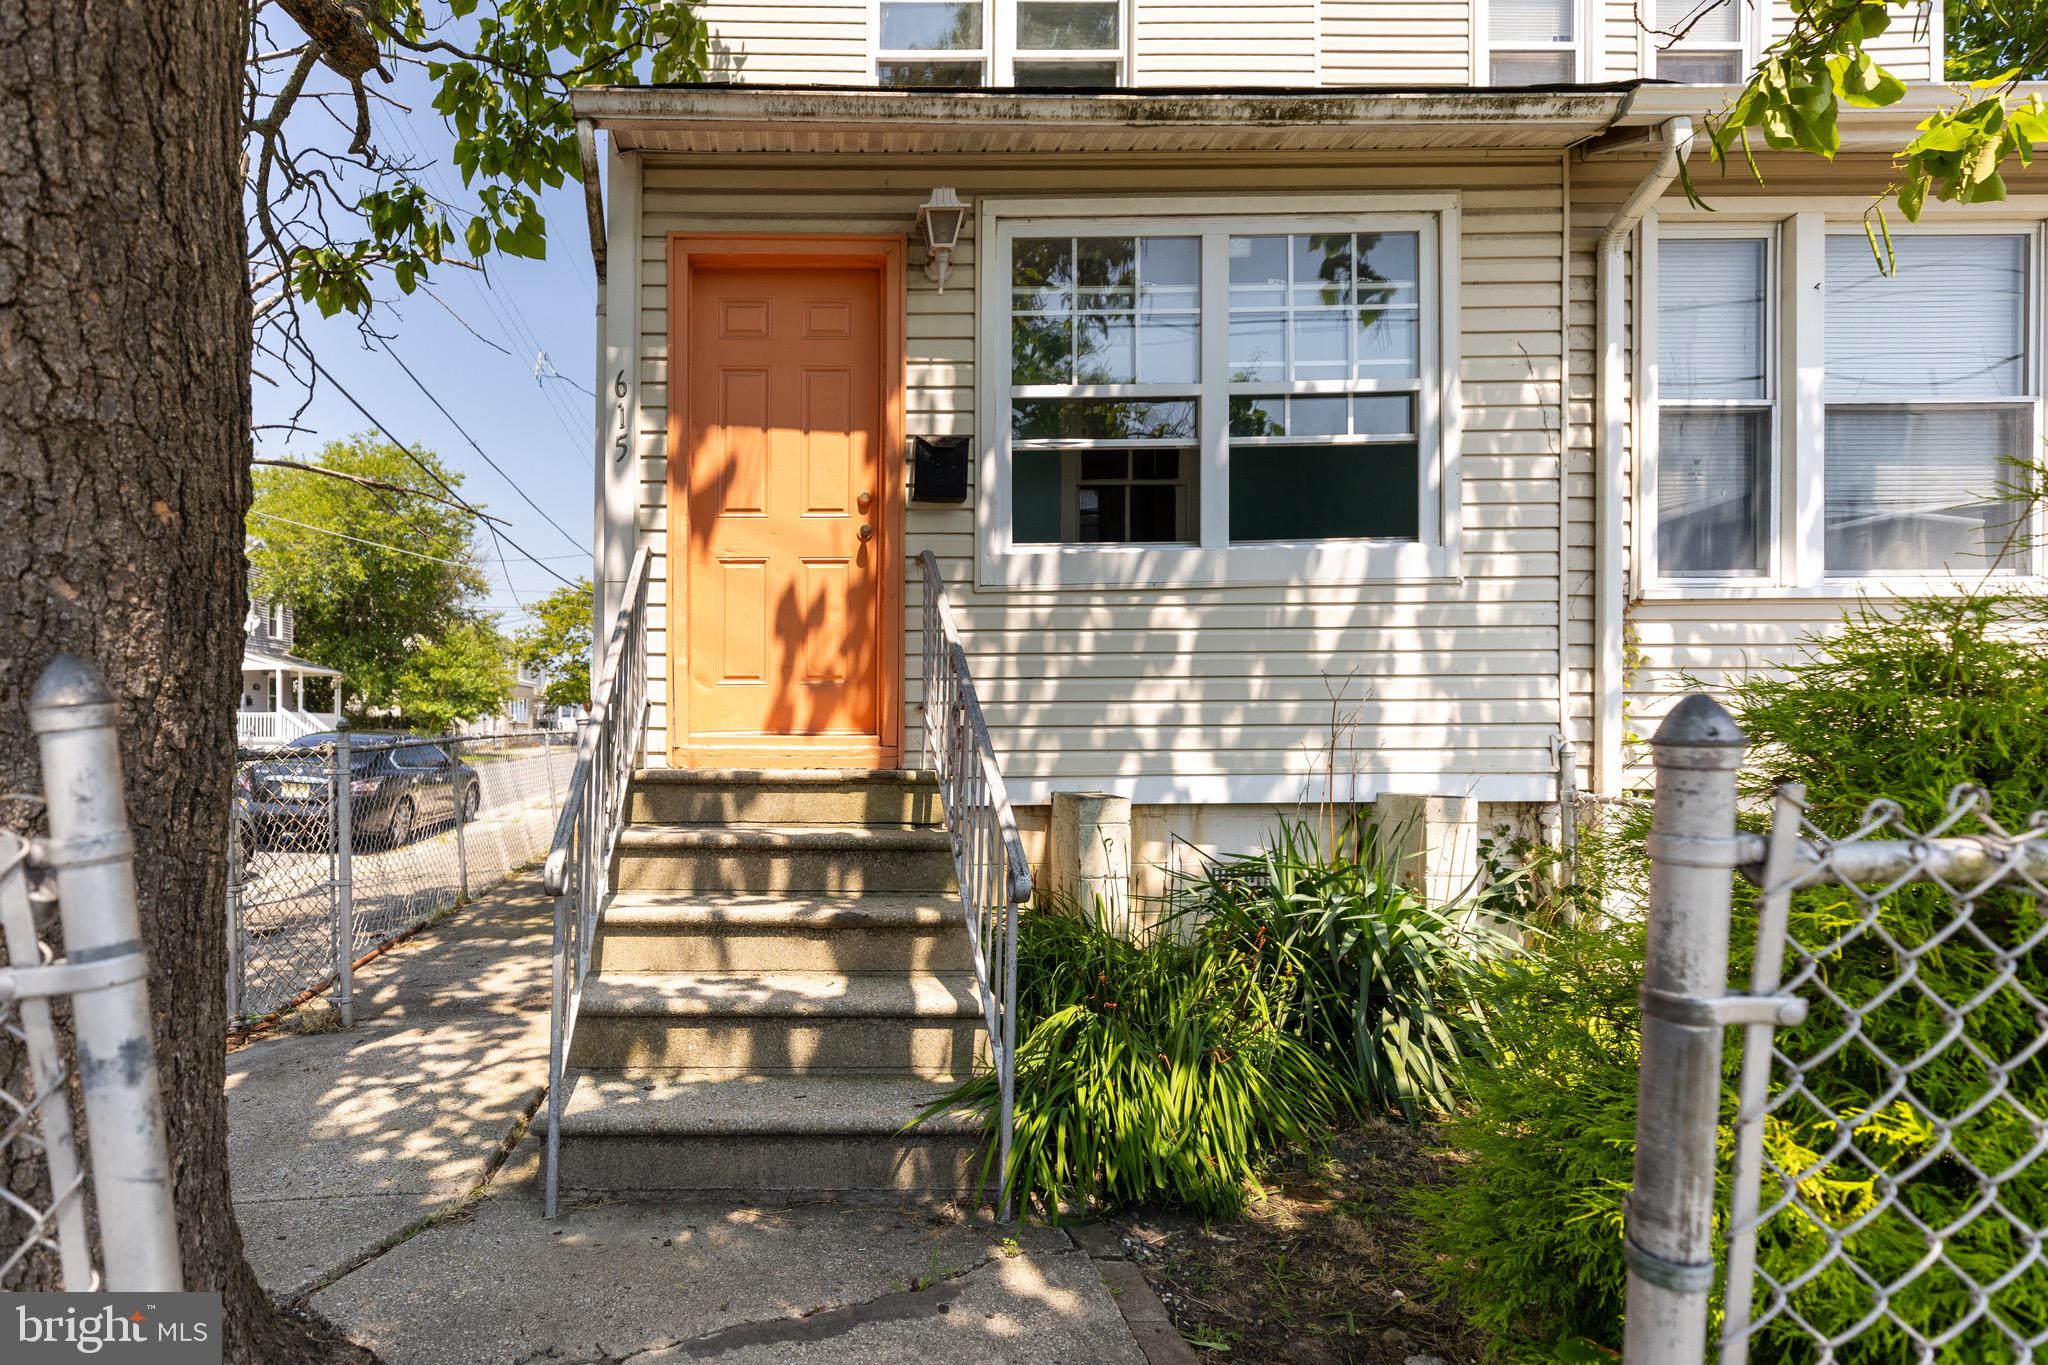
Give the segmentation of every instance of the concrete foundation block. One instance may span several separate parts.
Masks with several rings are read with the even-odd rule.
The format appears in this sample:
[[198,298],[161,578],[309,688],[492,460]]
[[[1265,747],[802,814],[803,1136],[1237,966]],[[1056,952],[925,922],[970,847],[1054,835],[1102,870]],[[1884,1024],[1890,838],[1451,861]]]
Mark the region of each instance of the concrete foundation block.
[[1375,824],[1385,847],[1399,859],[1401,882],[1418,892],[1432,905],[1445,905],[1477,888],[1480,867],[1480,836],[1479,801],[1470,797],[1382,794],[1374,803]]
[[1099,909],[1108,922],[1128,935],[1132,927],[1131,858],[1131,801],[1126,797],[1097,792],[1053,793],[1046,873],[1047,888],[1056,896],[1071,897],[1085,912]]

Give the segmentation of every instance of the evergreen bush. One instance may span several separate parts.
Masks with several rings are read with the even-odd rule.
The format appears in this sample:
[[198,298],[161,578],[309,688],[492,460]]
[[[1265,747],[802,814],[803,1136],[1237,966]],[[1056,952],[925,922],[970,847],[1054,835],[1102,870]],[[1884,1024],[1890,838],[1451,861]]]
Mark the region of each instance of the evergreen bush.
[[[1417,1196],[1435,1280],[1511,1358],[1619,1345],[1624,1283],[1619,1210],[1632,1170],[1642,939],[1640,924],[1627,917],[1561,930],[1497,972],[1484,998],[1498,1045],[1496,1065],[1467,1069],[1460,1111],[1446,1137],[1470,1158],[1450,1187]],[[2048,804],[2048,654],[2039,643],[2033,602],[1977,594],[1858,610],[1781,675],[1753,675],[1734,690],[1733,707],[1753,746],[1743,783],[1753,797],[1784,777],[1807,783],[1810,818],[1833,837],[1855,830],[1872,800],[1891,799],[1915,830],[1937,823],[1957,785],[1983,786],[1989,815],[2014,830]],[[1952,1223],[1984,1196],[1976,1173],[2018,1165],[2041,1139],[2033,1116],[2048,1116],[2048,1077],[2036,1053],[2048,991],[2040,906],[2008,892],[1979,899],[1969,933],[1954,933],[1948,893],[1927,886],[1903,888],[1884,899],[1881,935],[1858,934],[1822,959],[1823,980],[1844,1001],[1871,1002],[1901,976],[1901,962],[1883,937],[1919,953],[1916,984],[1867,1017],[1866,1032],[1807,1081],[1835,1112],[1873,1115],[1857,1142],[1885,1173],[1912,1174],[1904,1201],[1913,1216],[1936,1228]],[[1995,1210],[1946,1240],[1947,1259],[1984,1285],[2002,1279],[1993,1308],[2023,1336],[2048,1331],[2048,1273],[2031,1263],[2035,1244]],[[1844,1331],[1873,1309],[1874,1295],[1845,1264],[1834,1262],[1799,1291],[1798,1312],[1824,1331]],[[1992,1102],[1946,1147],[1920,1112],[1891,1092],[1884,1057],[1915,1058],[1934,1050],[1912,1084],[1940,1112],[1957,1115],[2007,1075],[2018,1103]],[[1881,1280],[1905,1276],[1927,1244],[1902,1211],[1858,1226],[1849,1254]],[[1586,850],[1587,881],[1612,900],[1645,885],[1641,813]],[[1869,1167],[1837,1161],[1801,1185],[1801,1197],[1841,1227],[1871,1211],[1881,1188]],[[1892,1312],[1925,1331],[1965,1322],[1972,1310],[1966,1286],[1939,1264],[1891,1303]],[[1834,1128],[1814,1106],[1794,1104],[1767,1126],[1766,1141],[1782,1166],[1803,1169],[1827,1149]],[[1810,948],[1832,943],[1857,922],[1856,896],[1819,887],[1794,897],[1791,934]],[[1783,1281],[1822,1260],[1826,1239],[1794,1217],[1768,1223],[1758,1249],[1763,1270]],[[2002,1204],[2028,1229],[2048,1224],[2048,1155],[2003,1187]],[[1833,1359],[1886,1363],[1915,1355],[1907,1335],[1887,1318]],[[1824,1003],[1779,1042],[1788,1056],[1810,1055],[1843,1032],[1844,1018]],[[1963,1330],[1940,1358],[1960,1362],[2011,1358],[2000,1336],[1982,1323]],[[1804,1331],[1781,1319],[1757,1344],[1756,1360],[1816,1359]],[[1733,978],[1747,975],[1755,892],[1737,882]],[[1949,1025],[1946,1005],[1975,1001],[1961,1043],[1938,1047]],[[1730,1094],[1740,1054],[1729,1047]]]

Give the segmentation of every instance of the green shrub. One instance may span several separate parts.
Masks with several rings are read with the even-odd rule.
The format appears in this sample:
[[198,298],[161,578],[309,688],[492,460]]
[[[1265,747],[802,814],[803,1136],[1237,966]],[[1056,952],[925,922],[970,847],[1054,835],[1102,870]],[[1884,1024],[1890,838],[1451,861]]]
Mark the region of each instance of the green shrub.
[[[1468,1005],[1486,959],[1507,951],[1507,941],[1456,908],[1432,908],[1403,886],[1368,825],[1352,820],[1326,842],[1307,823],[1283,822],[1261,854],[1210,861],[1175,888],[1174,903],[1161,924],[1128,942],[1092,915],[1057,906],[1024,916],[1020,929],[1016,1131],[1009,1170],[1016,1195],[1055,1216],[1062,1207],[1159,1199],[1211,1216],[1237,1213],[1265,1161],[1282,1147],[1317,1144],[1340,1111],[1439,1110],[1448,1104],[1456,1062],[1483,1041]],[[979,1075],[933,1108],[959,1103],[993,1118],[998,1100],[993,1077]],[[984,1183],[993,1172],[993,1142],[982,1163]]]
[[[2029,943],[2042,927],[2041,906],[2012,890],[1976,897],[1965,930],[1957,932],[1957,901],[1939,887],[1914,884],[1884,897],[1878,933],[1858,932],[1862,902],[1846,889],[1816,888],[1793,898],[1791,936],[1820,954],[1817,976],[1835,998],[1859,1007],[1911,982],[1863,1018],[1857,1041],[1808,1074],[1805,1087],[1838,1114],[1872,1117],[1858,1129],[1857,1147],[1883,1171],[1903,1176],[1902,1205],[1860,1226],[1846,1244],[1850,1257],[1881,1282],[1904,1278],[1927,1252],[1927,1240],[1911,1220],[1939,1229],[1960,1222],[1984,1196],[1977,1174],[2021,1166],[2038,1141],[2035,1116],[2048,1113],[2048,1070],[2033,1052],[2043,1028],[2040,1000],[2048,991],[2048,954]],[[1940,822],[1954,788],[1968,783],[1986,790],[1985,813],[2011,830],[2048,805],[2048,651],[2011,628],[2035,608],[2021,599],[1981,597],[1903,603],[1888,617],[1862,610],[1787,677],[1756,677],[1738,688],[1734,706],[1756,749],[1746,782],[1759,793],[1778,775],[1806,781],[1810,817],[1829,836],[1853,832],[1875,798],[1896,802],[1907,827],[1923,831]],[[2014,1276],[1993,1298],[1995,1312],[2024,1336],[2048,1332],[2048,1271],[2032,1266],[2028,1242],[1995,1210],[1944,1239],[1944,1256],[1982,1285]],[[1871,1311],[1875,1298],[1853,1271],[1836,1261],[1794,1294],[1794,1308],[1823,1331],[1845,1331]],[[1830,1161],[1801,1186],[1801,1197],[1840,1227],[1861,1219],[1880,1201],[1874,1172],[1858,1161]],[[1974,1311],[1968,1291],[1953,1273],[1938,1266],[1892,1299],[1891,1312],[1934,1335],[1968,1319]],[[1828,1258],[1826,1239],[1799,1218],[1779,1218],[1763,1229],[1759,1264],[1781,1282]],[[1766,1127],[1784,1165],[1809,1166],[1831,1148],[1836,1126],[1802,1099]],[[1936,1054],[1912,1075],[1911,1091],[1938,1115],[1964,1115],[2005,1080],[2018,1104],[1996,1099],[1957,1129],[1952,1147],[1911,1103],[1895,1096],[1889,1058],[1905,1061]],[[1788,1057],[1811,1056],[1844,1033],[1848,1020],[1824,993],[1809,990],[1811,1017],[1779,1040]],[[2030,1229],[2048,1224],[2048,1158],[2002,1186],[1998,1204]],[[1888,1319],[1862,1335],[1841,1360],[1888,1361],[1915,1353],[1908,1336]],[[2000,1334],[1981,1324],[1964,1330],[1941,1358],[1969,1362],[2013,1359]],[[1797,1330],[1767,1330],[1770,1348],[1786,1359],[1811,1359]],[[1950,1006],[1968,1005],[1961,1041],[1947,1042]]]
[[1399,880],[1397,862],[1369,822],[1354,818],[1325,837],[1306,821],[1283,821],[1262,853],[1210,863],[1180,887],[1180,914],[1196,919],[1201,937],[1221,950],[1255,957],[1285,1010],[1288,1026],[1343,1077],[1353,1102],[1366,1113],[1398,1108],[1410,1121],[1452,1107],[1454,1071],[1463,1057],[1483,1044],[1483,1034],[1469,1004],[1487,956],[1510,950],[1511,941],[1480,923],[1465,906],[1432,907]]
[[[1326,1138],[1340,1088],[1330,1068],[1282,1025],[1281,1009],[1256,961],[1160,927],[1127,941],[1095,915],[1052,906],[1020,918],[1015,1134],[1009,1171],[1019,1208],[1037,1207],[1049,1218],[1093,1204],[1112,1207],[1157,1198],[1209,1216],[1232,1216],[1244,1207],[1251,1181],[1274,1150],[1291,1144],[1312,1145]],[[991,1131],[982,1171],[984,1187],[993,1179],[998,1094],[994,1076],[982,1073],[927,1111],[958,1105],[981,1112]]]
[[1411,1195],[1411,1211],[1427,1230],[1425,1271],[1441,1291],[1506,1354],[1580,1338],[1618,1349],[1625,1271],[1620,1234],[1622,1204],[1631,1176],[1639,1037],[1637,1017],[1643,946],[1640,927],[1597,929],[1564,925],[1544,935],[1525,955],[1499,963],[1485,995],[1496,1064],[1467,1067],[1462,1078],[1463,1102],[1441,1129],[1448,1145],[1465,1159],[1454,1180]]
[[[1618,1346],[1624,1280],[1619,1209],[1632,1169],[1642,934],[1625,916],[1620,923],[1557,931],[1524,960],[1504,965],[1484,995],[1499,1065],[1469,1068],[1448,1140],[1471,1158],[1448,1188],[1418,1196],[1436,1283],[1488,1332],[1502,1355],[1542,1354],[1562,1338]],[[2048,652],[2011,628],[2031,604],[1983,597],[1905,602],[1883,614],[1860,610],[1783,675],[1756,675],[1736,689],[1733,708],[1754,745],[1744,787],[1758,797],[1779,777],[1807,782],[1811,818],[1833,836],[1853,831],[1871,800],[1891,798],[1915,829],[1935,824],[1957,784],[1983,785],[1993,817],[2015,829],[2048,799]],[[1971,921],[1985,937],[1952,933],[1953,903],[1936,888],[1907,887],[1886,898],[1880,919],[1886,936],[1919,954],[1916,983],[1869,1016],[1865,1036],[1808,1076],[1807,1086],[1841,1114],[1875,1113],[1858,1144],[1888,1172],[1914,1171],[1904,1202],[1921,1221],[1943,1227],[1982,1197],[1973,1169],[2004,1169],[2033,1149],[2035,1129],[2015,1107],[1994,1103],[1966,1127],[1952,1152],[1906,1102],[1887,1099],[1888,1071],[1876,1054],[1913,1059],[1936,1045],[1948,1026],[1942,1003],[1982,999],[1964,1028],[1969,1044],[1995,1063],[2013,1061],[2011,1089],[2032,1115],[2048,1113],[2048,1074],[2029,1049],[2043,1027],[2035,1000],[2048,996],[2048,962],[2037,948],[2016,955],[2016,981],[2001,985],[2002,959],[2040,929],[2039,907],[2010,893],[1979,898]],[[1982,1283],[2019,1271],[1996,1296],[1996,1311],[2024,1335],[2048,1330],[2048,1270],[2027,1268],[2027,1240],[1994,1214],[1946,1240],[1945,1255]],[[1586,849],[1580,865],[1594,892],[1639,906],[1646,879],[1640,812]],[[1821,978],[1844,1001],[1870,1002],[1900,977],[1900,961],[1880,936],[1864,934],[1822,957]],[[1869,1312],[1874,1298],[1845,1264],[1833,1263],[1798,1291],[1798,1312],[1825,1330],[1842,1331]],[[1852,1257],[1882,1280],[1904,1275],[1925,1252],[1925,1240],[1896,1212],[1862,1226],[1848,1244]],[[1972,1049],[1954,1043],[1914,1076],[1914,1091],[1956,1114],[1995,1081]],[[1801,1186],[1801,1197],[1840,1226],[1870,1211],[1878,1188],[1868,1168],[1838,1161]],[[1783,1167],[1801,1170],[1829,1148],[1833,1125],[1802,1102],[1767,1125],[1765,1140]],[[1962,1321],[1971,1308],[1965,1288],[1939,1267],[1892,1302],[1900,1318],[1935,1329]],[[1818,1263],[1828,1244],[1797,1217],[1767,1223],[1758,1247],[1761,1269],[1782,1281]],[[1790,931],[1809,948],[1831,944],[1855,923],[1856,898],[1820,887],[1794,897]],[[2028,1227],[2048,1223],[2048,1158],[2005,1186],[2002,1201]],[[1779,1035],[1788,1056],[1810,1055],[1844,1030],[1841,1012],[1821,1002],[1803,1027]],[[1834,1358],[1875,1364],[1914,1355],[1904,1333],[1886,1321]],[[2011,1358],[2000,1339],[1981,1324],[1963,1333],[1941,1358],[1959,1362]],[[1764,1333],[1754,1359],[1813,1360],[1802,1333],[1782,1320]],[[1737,882],[1732,979],[1747,976],[1755,892]],[[1730,1093],[1741,1049],[1728,1048]]]

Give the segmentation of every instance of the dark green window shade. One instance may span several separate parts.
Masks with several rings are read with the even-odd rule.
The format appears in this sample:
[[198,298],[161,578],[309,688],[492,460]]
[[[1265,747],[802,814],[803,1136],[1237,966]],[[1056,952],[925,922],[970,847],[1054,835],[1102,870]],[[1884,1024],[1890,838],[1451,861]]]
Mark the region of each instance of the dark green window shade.
[[1369,445],[1266,445],[1233,447],[1231,458],[1230,499],[1230,539],[1235,542],[1354,538],[1419,539],[1419,450],[1413,442]]

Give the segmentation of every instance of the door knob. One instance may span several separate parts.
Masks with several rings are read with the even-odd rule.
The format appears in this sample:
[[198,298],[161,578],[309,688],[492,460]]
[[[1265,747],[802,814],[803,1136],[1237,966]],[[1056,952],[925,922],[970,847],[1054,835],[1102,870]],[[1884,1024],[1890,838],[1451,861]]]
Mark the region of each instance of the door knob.
[[864,543],[872,539],[874,534],[874,530],[872,526],[864,523],[859,526],[857,534],[860,541]]

